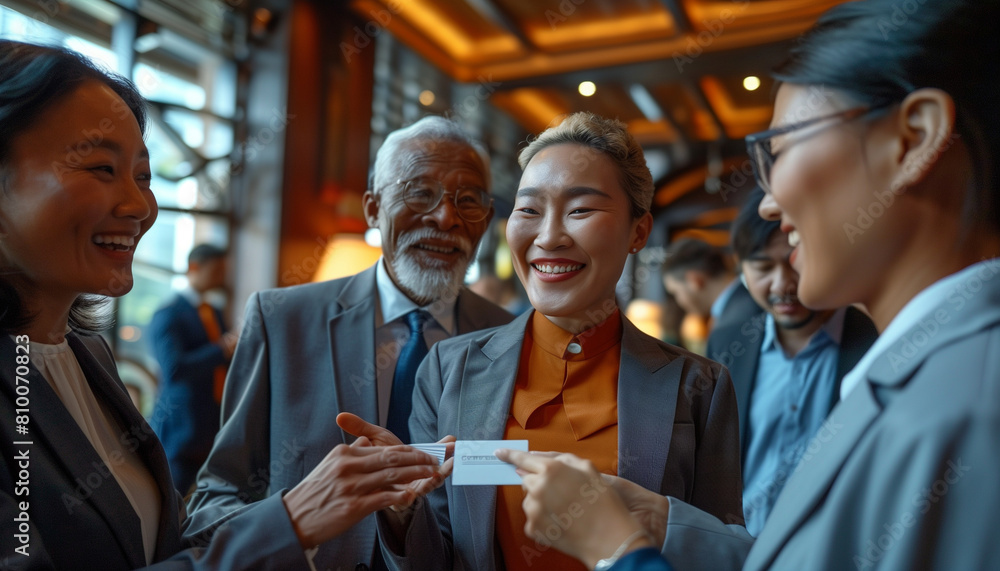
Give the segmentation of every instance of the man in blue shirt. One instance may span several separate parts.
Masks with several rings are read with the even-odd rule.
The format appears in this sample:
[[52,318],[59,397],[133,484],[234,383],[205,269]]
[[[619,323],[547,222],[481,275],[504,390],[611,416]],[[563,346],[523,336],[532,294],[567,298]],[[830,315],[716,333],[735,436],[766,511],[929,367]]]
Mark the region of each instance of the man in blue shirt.
[[823,435],[825,417],[839,400],[839,383],[875,340],[877,333],[869,318],[855,308],[814,311],[802,305],[797,298],[798,276],[791,263],[797,236],[781,233],[778,221],[765,221],[756,213],[763,194],[758,188],[750,197],[732,226],[733,248],[739,259],[745,285],[762,310],[741,321],[716,328],[709,338],[708,356],[730,367],[739,407],[744,489],[744,513],[748,532],[755,536],[760,532],[782,488],[801,458]]

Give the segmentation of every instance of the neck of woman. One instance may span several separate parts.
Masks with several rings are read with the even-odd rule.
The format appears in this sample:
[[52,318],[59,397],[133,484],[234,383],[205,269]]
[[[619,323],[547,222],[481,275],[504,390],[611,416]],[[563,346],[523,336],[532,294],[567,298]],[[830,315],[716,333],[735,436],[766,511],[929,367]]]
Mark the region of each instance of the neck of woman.
[[874,292],[864,304],[869,311],[877,330],[881,333],[904,307],[910,301],[922,291],[936,282],[965,268],[985,260],[1000,257],[1000,231],[960,231],[954,232],[955,240],[942,239],[941,233],[928,232],[926,239],[912,241],[910,247],[897,258],[890,271],[886,272],[883,281],[875,286]]
[[26,333],[32,341],[47,344],[57,344],[63,341],[67,326],[70,310],[76,298],[62,299],[41,299],[39,295],[28,299],[24,300],[32,318],[28,325],[20,332],[13,332],[17,335]]

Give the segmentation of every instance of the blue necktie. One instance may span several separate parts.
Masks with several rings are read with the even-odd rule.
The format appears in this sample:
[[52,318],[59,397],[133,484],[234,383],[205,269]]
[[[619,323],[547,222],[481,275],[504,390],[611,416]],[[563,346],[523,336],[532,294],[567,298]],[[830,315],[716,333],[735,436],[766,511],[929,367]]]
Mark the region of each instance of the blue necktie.
[[423,310],[413,310],[405,316],[410,332],[410,337],[401,350],[395,370],[387,423],[387,428],[405,443],[410,444],[410,436],[408,426],[408,422],[412,406],[412,394],[414,389],[416,372],[421,362],[427,354],[428,350],[423,333],[423,326],[428,316]]

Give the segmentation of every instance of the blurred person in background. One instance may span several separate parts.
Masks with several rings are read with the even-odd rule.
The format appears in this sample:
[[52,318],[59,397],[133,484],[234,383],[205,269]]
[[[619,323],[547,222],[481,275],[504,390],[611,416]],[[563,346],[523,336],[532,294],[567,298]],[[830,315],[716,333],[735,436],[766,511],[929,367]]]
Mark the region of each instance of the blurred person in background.
[[682,309],[688,314],[707,321],[709,329],[740,321],[747,315],[757,311],[757,306],[731,267],[726,255],[721,249],[700,240],[685,238],[672,243],[668,248],[661,268],[664,287]]
[[151,344],[161,369],[157,400],[150,423],[164,447],[175,485],[182,492],[192,489],[197,472],[207,457],[219,427],[220,406],[227,368],[238,340],[237,333],[225,330],[222,308],[211,305],[209,297],[215,292],[225,289],[227,274],[227,251],[209,244],[202,244],[192,249],[188,256],[187,278],[189,286],[156,312],[150,324]]
[[777,497],[808,445],[839,398],[842,378],[855,366],[877,337],[875,327],[867,316],[853,307],[814,311],[804,306],[797,295],[799,276],[788,260],[793,249],[777,221],[763,220],[757,210],[765,195],[762,190],[754,189],[731,228],[733,249],[739,259],[743,281],[760,310],[745,321],[715,327],[709,338],[709,357],[726,365],[731,373],[740,413],[741,450],[746,526],[751,535],[759,534]]

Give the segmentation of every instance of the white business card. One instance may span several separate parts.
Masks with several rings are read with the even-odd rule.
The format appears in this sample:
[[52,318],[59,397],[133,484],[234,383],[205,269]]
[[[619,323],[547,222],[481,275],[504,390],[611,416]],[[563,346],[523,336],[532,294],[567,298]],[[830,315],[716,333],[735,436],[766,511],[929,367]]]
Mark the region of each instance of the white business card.
[[487,440],[465,441],[460,440],[455,443],[455,462],[452,476],[452,484],[456,486],[479,485],[518,485],[522,484],[522,478],[517,474],[514,466],[500,460],[494,455],[494,451],[500,448],[506,448],[523,451],[528,451],[528,440]]

